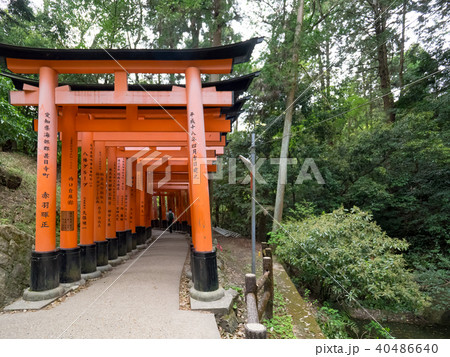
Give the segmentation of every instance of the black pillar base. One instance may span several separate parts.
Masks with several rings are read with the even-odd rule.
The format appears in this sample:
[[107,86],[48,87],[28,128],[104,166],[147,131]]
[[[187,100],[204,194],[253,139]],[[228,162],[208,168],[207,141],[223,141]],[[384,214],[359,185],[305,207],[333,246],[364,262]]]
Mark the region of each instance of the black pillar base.
[[40,252],[32,251],[31,256],[31,272],[30,291],[44,291],[53,289],[58,287],[60,282],[59,254],[59,250],[48,252]]
[[136,226],[137,244],[137,245],[141,245],[145,244],[146,240],[146,227],[142,226]]
[[132,234],[131,230],[126,230],[126,244],[127,252],[131,252],[132,250]]
[[203,292],[208,292],[215,291],[219,289],[218,273],[217,268],[216,251],[208,252],[198,252],[194,250],[193,255],[193,271],[192,271],[194,283],[194,287],[196,291]]
[[80,249],[81,270],[81,274],[86,274],[94,272],[97,270],[97,252],[96,254],[97,249],[95,242],[94,244],[86,245],[79,245]]
[[187,233],[192,236],[192,232],[191,227],[189,224],[187,227]]
[[108,265],[108,241],[104,240],[106,241],[98,241],[94,242],[96,245],[97,266],[101,266]]
[[118,231],[120,232],[116,232],[116,233],[118,240],[118,256],[125,256],[127,253],[126,235],[126,231]]
[[137,246],[137,233],[132,233],[132,250],[135,250]]
[[190,244],[190,257],[191,275],[191,279],[193,283],[195,278],[194,269],[195,269],[194,264],[194,246],[191,242]]
[[168,227],[168,221],[166,220],[162,220],[161,225],[162,228],[165,229]]
[[118,258],[118,238],[106,238],[106,239],[108,243],[108,260],[114,260]]
[[81,278],[81,268],[80,251],[80,247],[69,249],[60,249],[59,253],[60,265],[60,283],[69,283],[78,282]]
[[187,226],[188,228],[188,222],[186,221],[182,221],[182,231],[184,232],[188,232]]
[[152,227],[146,227],[146,240],[151,239],[152,235]]

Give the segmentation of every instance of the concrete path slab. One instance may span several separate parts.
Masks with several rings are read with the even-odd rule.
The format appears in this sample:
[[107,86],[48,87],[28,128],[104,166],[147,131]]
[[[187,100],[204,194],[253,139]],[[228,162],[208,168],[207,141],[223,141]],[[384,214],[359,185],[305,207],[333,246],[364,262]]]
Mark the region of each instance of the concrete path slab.
[[[179,281],[188,250],[188,244],[183,235],[164,233],[162,237],[152,244],[148,249],[141,251],[125,263],[108,272],[105,276],[53,308],[26,312],[4,313],[0,314],[0,338],[176,338],[220,338],[214,315],[210,313],[179,310]],[[162,232],[155,230],[153,236],[158,237]]]

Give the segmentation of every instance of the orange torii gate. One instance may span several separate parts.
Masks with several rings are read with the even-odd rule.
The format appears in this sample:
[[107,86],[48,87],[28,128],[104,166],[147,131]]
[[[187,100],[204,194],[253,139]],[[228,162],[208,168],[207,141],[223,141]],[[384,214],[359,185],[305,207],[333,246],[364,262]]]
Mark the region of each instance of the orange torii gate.
[[[188,50],[91,50],[27,48],[0,44],[0,56],[5,58],[8,69],[16,73],[39,74],[39,82],[8,74],[18,90],[10,93],[11,105],[38,105],[39,113],[37,122],[38,140],[35,250],[31,259],[31,285],[24,295],[25,299],[36,300],[59,296],[64,290],[59,283],[75,283],[81,279],[94,277],[132,250],[145,243],[145,238],[150,235],[152,218],[156,218],[156,196],[159,195],[162,221],[167,207],[164,198],[168,193],[168,204],[179,214],[186,211],[180,218],[190,224],[193,245],[192,266],[194,286],[191,290],[192,297],[199,300],[217,300],[224,294],[218,283],[216,257],[212,242],[207,172],[216,170],[212,161],[221,154],[226,143],[223,134],[231,130],[231,123],[238,115],[243,102],[237,97],[244,92],[256,74],[219,82],[201,83],[201,74],[230,73],[234,64],[248,61],[255,45],[262,40],[256,38],[241,43],[213,48]],[[128,85],[128,73],[185,73],[186,86],[166,85]],[[58,73],[113,73],[115,79],[113,85],[91,85],[58,83]],[[60,248],[56,247],[56,211],[57,137],[59,131],[62,141],[61,179]],[[175,177],[148,194],[149,172],[153,175],[150,185],[155,187],[168,167]],[[81,203],[78,211],[78,146],[81,146]],[[140,152],[135,148],[148,148],[148,155],[136,156]],[[162,158],[171,156],[155,168],[150,168]],[[77,228],[79,219],[80,223],[79,239]],[[142,179],[141,190],[136,189]]]

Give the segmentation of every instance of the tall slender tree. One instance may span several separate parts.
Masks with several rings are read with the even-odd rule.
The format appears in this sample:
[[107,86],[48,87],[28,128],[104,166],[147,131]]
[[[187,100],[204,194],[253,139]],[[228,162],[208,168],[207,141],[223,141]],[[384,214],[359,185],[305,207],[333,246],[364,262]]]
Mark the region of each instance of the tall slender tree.
[[286,181],[287,179],[287,164],[293,112],[294,108],[293,107],[297,88],[299,65],[298,67],[299,54],[300,40],[303,22],[304,10],[304,0],[298,2],[296,22],[292,52],[292,69],[288,79],[289,92],[286,101],[286,111],[285,115],[279,167],[278,180],[274,213],[273,231],[277,231],[279,223],[282,219],[284,199]]

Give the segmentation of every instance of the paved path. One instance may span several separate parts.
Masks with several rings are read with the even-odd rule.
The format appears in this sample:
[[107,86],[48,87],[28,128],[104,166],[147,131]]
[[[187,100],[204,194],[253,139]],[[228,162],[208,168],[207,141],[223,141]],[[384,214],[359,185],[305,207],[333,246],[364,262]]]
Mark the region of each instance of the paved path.
[[[188,251],[187,241],[182,235],[166,233],[141,255],[143,251],[139,251],[133,258],[109,272],[97,281],[92,282],[90,286],[69,297],[62,303],[47,310],[10,313],[0,314],[0,338],[169,338],[221,338],[213,314],[208,313],[179,310],[179,285],[181,273]],[[162,231],[154,231],[153,235],[158,237]]]

